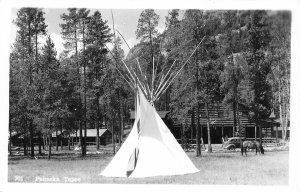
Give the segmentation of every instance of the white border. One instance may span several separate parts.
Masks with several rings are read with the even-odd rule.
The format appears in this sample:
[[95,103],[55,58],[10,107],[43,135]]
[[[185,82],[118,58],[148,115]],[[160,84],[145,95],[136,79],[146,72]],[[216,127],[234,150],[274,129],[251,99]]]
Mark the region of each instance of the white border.
[[[97,0],[99,1],[85,0],[81,1],[77,0],[52,0],[48,1],[34,0],[0,0],[1,27],[0,32],[0,44],[1,48],[0,53],[1,62],[0,75],[1,79],[0,116],[1,127],[0,128],[0,191],[26,191],[30,189],[32,191],[56,191],[67,190],[84,191],[88,190],[107,191],[112,191],[116,190],[121,191],[195,191],[203,190],[208,191],[256,191],[300,191],[300,171],[299,167],[300,161],[299,155],[300,151],[300,141],[297,141],[299,137],[300,122],[299,122],[300,92],[299,80],[300,54],[299,37],[300,33],[299,26],[300,22],[299,17],[300,0],[225,0],[187,0],[183,1],[143,0]],[[73,185],[69,184],[18,184],[7,183],[7,142],[8,134],[7,130],[8,120],[8,106],[9,64],[8,64],[10,40],[9,36],[11,8],[25,7],[23,6],[32,7],[55,8],[80,7],[110,9],[143,9],[147,8],[162,9],[170,9],[174,8],[187,9],[260,9],[283,10],[292,10],[292,52],[291,75],[291,129],[289,182],[289,186],[245,186],[241,185],[237,186],[207,185],[124,185],[102,184],[77,184]]]

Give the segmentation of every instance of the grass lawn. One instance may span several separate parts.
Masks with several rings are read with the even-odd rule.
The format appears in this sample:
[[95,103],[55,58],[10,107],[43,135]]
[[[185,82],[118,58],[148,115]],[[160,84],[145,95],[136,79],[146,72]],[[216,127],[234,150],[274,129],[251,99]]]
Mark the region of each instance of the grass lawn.
[[108,154],[99,154],[84,158],[63,158],[55,157],[51,160],[41,159],[33,160],[21,158],[13,160],[9,158],[8,171],[8,182],[43,182],[78,183],[106,183],[155,184],[224,184],[229,185],[233,184],[242,185],[288,185],[288,170],[289,151],[267,151],[264,156],[255,155],[255,152],[249,152],[247,157],[243,156],[238,152],[215,152],[210,154],[203,151],[202,158],[196,158],[194,153],[187,153],[200,172],[191,174],[176,176],[162,176],[147,178],[107,178],[98,175],[111,160],[112,155]]

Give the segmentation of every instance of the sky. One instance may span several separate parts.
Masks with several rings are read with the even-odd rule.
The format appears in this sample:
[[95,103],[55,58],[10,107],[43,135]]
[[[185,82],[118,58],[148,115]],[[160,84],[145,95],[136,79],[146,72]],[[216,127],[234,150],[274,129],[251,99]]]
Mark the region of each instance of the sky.
[[[110,28],[112,29],[113,24],[112,20],[111,11],[113,12],[114,22],[115,28],[122,34],[126,41],[129,45],[131,47],[138,43],[135,33],[140,15],[143,10],[141,9],[112,9],[114,10],[106,9],[98,9],[99,10],[102,15],[103,20],[107,21]],[[48,8],[44,9],[45,15],[45,21],[48,26],[47,28],[48,34],[52,39],[55,45],[58,55],[63,51],[63,40],[61,36],[61,29],[59,25],[62,21],[59,16],[64,13],[68,13],[67,9],[60,9]],[[154,10],[159,16],[159,23],[157,28],[160,33],[165,29],[165,18],[168,14],[168,10]],[[11,26],[11,43],[13,43],[15,39],[16,35],[17,27],[12,22]],[[18,9],[13,9],[11,13],[12,13],[11,18],[12,21],[17,18],[17,13]],[[122,47],[126,55],[129,50],[124,41]],[[45,43],[45,38],[40,39],[41,44]],[[93,14],[97,9],[93,9],[92,8],[90,14]],[[110,44],[109,47],[113,47]]]

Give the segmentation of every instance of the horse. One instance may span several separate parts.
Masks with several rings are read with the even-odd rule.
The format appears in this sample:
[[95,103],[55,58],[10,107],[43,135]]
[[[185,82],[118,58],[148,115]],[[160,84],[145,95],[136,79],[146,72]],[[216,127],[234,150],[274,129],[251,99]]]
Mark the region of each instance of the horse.
[[250,149],[256,149],[256,154],[257,156],[257,152],[258,150],[259,154],[264,154],[264,150],[261,143],[257,141],[244,141],[242,147],[242,156],[244,151],[246,156],[247,156],[246,151],[247,153],[247,148]]

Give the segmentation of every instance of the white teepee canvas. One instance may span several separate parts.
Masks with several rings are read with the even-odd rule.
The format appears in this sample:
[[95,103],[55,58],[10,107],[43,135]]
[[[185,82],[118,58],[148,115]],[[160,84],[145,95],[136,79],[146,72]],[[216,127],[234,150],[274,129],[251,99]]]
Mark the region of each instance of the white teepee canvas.
[[132,130],[128,137],[112,160],[108,165],[101,173],[100,175],[108,177],[145,177],[169,175],[179,175],[198,172],[199,171],[190,160],[160,117],[153,106],[149,103],[140,89],[138,88],[136,118]]

